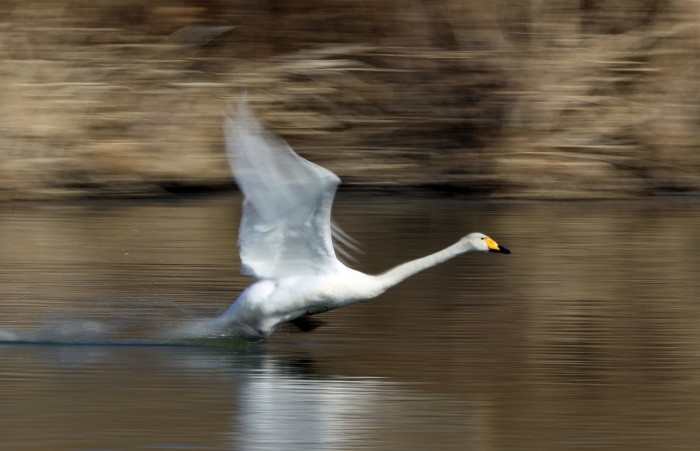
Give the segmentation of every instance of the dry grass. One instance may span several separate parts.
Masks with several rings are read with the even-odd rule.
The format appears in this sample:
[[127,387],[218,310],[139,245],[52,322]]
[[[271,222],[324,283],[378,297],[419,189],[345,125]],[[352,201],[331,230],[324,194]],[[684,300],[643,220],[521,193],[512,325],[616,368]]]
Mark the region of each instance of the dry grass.
[[423,186],[530,197],[614,197],[643,195],[664,190],[698,190],[700,169],[698,154],[697,8],[692,2],[651,0],[567,2],[511,1],[416,0],[407,2],[347,0],[289,2],[223,1],[59,1],[25,0],[0,5],[1,102],[0,107],[0,199],[151,195],[181,189],[223,188],[232,184],[222,153],[221,110],[246,90],[261,118],[307,156],[337,172],[348,183],[372,186]]

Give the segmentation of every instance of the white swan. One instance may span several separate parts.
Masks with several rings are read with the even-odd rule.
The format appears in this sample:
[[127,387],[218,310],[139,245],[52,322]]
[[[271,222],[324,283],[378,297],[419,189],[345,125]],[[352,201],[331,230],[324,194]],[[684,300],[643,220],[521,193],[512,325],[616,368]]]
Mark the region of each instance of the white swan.
[[335,174],[298,156],[284,141],[266,131],[256,120],[244,100],[238,105],[235,121],[229,115],[225,119],[226,148],[231,167],[237,182],[244,195],[243,215],[239,231],[239,242],[242,272],[259,279],[240,294],[236,301],[219,317],[200,325],[197,333],[206,336],[240,336],[252,339],[264,339],[278,324],[373,298],[416,273],[464,253],[475,252],[490,252],[511,253],[486,235],[472,232],[452,245],[438,252],[400,265],[380,275],[368,275],[349,268],[337,259],[332,242],[331,208],[334,195],[340,180]]

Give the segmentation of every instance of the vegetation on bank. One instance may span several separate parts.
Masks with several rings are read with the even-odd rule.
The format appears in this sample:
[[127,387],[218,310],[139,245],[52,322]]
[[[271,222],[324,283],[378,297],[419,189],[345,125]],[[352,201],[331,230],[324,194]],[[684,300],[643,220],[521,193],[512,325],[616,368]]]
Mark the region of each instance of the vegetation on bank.
[[306,157],[333,170],[348,184],[375,187],[416,186],[488,194],[540,198],[611,198],[700,189],[698,73],[700,48],[697,31],[700,4],[679,0],[540,1],[536,0],[306,0],[294,2],[275,0],[159,0],[148,2],[132,0],[17,0],[0,4],[0,44],[2,64],[0,115],[0,200],[151,195],[177,190],[227,188],[232,184],[223,153],[221,117],[226,104],[237,101],[244,88],[261,119]]

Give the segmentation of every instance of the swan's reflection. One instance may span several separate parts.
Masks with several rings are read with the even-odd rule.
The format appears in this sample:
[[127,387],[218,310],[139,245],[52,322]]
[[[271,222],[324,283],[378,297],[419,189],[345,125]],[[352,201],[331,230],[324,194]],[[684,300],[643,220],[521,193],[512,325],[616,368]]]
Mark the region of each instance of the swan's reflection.
[[337,444],[346,443],[352,438],[349,434],[363,431],[368,432],[371,428],[370,424],[363,424],[362,415],[373,411],[380,400],[382,392],[391,391],[389,382],[378,379],[321,378],[291,373],[276,360],[262,357],[259,370],[250,374],[240,386],[240,398],[236,420],[238,433],[234,441],[237,449],[288,449],[295,447],[299,449],[328,449]]
[[[327,374],[320,370],[315,359],[309,354],[278,355],[260,354],[228,356],[228,372],[236,382],[236,405],[231,417],[233,434],[231,444],[233,449],[248,450],[262,450],[297,449],[302,450],[353,449],[360,444],[369,444],[401,447],[407,443],[432,443],[436,438],[434,425],[442,420],[443,427],[453,427],[459,431],[454,437],[468,448],[470,444],[485,450],[484,427],[485,410],[481,403],[438,399],[432,394],[421,393],[408,386],[377,377],[349,377]],[[200,368],[208,363],[195,356],[186,363]],[[450,404],[452,408],[445,409],[443,402]]]

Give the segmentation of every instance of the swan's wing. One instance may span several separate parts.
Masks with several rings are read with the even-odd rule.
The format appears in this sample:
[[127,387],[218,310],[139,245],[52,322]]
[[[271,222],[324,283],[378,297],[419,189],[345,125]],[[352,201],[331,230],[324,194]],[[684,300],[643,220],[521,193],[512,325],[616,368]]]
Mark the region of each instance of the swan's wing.
[[243,99],[238,106],[235,120],[227,115],[225,121],[226,146],[229,162],[237,182],[244,195],[243,215],[239,231],[239,244],[243,273],[260,278],[276,278],[293,275],[316,274],[329,270],[337,260],[332,243],[330,214],[334,195],[340,180],[335,174],[298,156],[283,140],[264,129],[255,118],[248,107],[247,101]]

